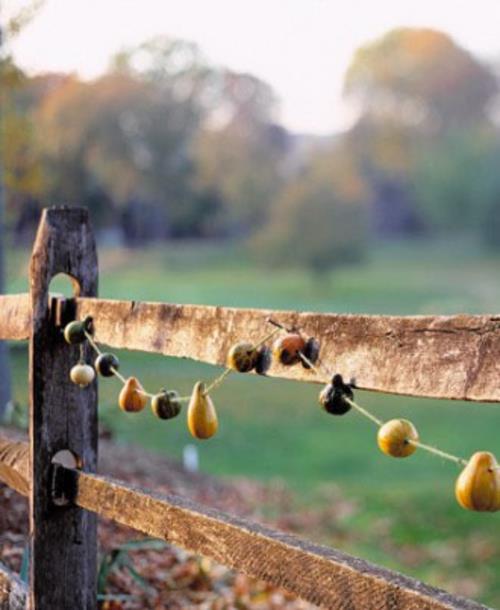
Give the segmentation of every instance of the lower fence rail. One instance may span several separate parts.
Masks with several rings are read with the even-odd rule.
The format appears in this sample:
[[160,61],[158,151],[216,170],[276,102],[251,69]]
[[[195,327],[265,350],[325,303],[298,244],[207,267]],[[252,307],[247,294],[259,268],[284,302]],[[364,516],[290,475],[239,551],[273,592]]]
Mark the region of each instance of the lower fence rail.
[[[311,543],[294,536],[206,507],[191,500],[173,495],[155,493],[108,477],[82,472],[55,464],[53,478],[54,510],[65,510],[64,504],[75,505],[151,536],[159,538],[190,551],[206,556],[220,563],[283,588],[314,604],[335,610],[485,610],[485,606],[473,601],[458,597],[410,578],[333,549]],[[0,478],[9,484],[15,481],[18,491],[24,493],[29,487],[27,477],[28,444],[0,438]],[[8,456],[8,466],[2,467],[2,456]]]

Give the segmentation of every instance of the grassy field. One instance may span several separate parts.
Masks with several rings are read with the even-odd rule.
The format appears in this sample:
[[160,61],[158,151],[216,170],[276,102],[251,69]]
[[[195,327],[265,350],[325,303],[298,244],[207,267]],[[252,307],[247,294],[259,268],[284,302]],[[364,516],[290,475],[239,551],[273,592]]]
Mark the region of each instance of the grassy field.
[[[198,444],[201,468],[211,474],[283,480],[297,491],[297,510],[322,510],[326,516],[311,529],[317,538],[373,560],[500,607],[500,523],[498,515],[469,514],[455,505],[453,489],[458,470],[455,465],[419,452],[407,460],[392,460],[377,451],[374,426],[354,413],[336,419],[323,414],[317,405],[318,386],[234,375],[214,396],[221,422],[220,434],[208,442]],[[101,297],[305,310],[398,314],[478,312],[497,312],[500,308],[499,259],[488,256],[459,239],[455,242],[398,244],[375,249],[369,263],[341,269],[319,279],[293,269],[282,272],[253,266],[243,251],[228,247],[180,245],[159,250],[133,252],[101,251]],[[413,420],[423,441],[466,457],[479,448],[498,452],[499,406],[415,399],[358,392],[357,399],[384,419],[399,416]],[[185,445],[193,442],[186,431],[184,418],[161,424],[148,412],[138,416],[121,414],[115,406],[119,383],[114,379],[100,383],[102,420],[115,431],[119,441],[134,442],[179,458]],[[156,356],[125,352],[120,353],[123,372],[137,375],[151,391],[164,386],[188,393],[196,379],[213,377],[217,371],[213,367]],[[26,291],[25,255],[11,251],[9,292]],[[26,402],[26,350],[14,349],[15,394],[20,403]],[[306,525],[303,533],[312,534]]]

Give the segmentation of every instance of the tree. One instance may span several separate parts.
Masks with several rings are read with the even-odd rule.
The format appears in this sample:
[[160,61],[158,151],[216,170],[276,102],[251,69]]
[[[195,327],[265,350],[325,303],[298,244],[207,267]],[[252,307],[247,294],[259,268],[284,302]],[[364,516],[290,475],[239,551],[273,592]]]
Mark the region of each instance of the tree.
[[431,131],[439,131],[487,120],[489,103],[498,90],[498,84],[491,69],[453,41],[451,37],[442,32],[430,29],[399,28],[389,32],[381,38],[359,49],[356,53],[345,77],[344,89],[346,96],[357,102],[363,115],[370,116],[377,122],[388,117],[404,125],[417,127]]
[[359,261],[365,253],[367,226],[366,204],[369,194],[365,183],[354,160],[345,147],[340,146],[334,150],[318,155],[305,170],[286,186],[273,204],[271,221],[253,242],[254,249],[269,262],[282,266],[303,266],[319,274],[339,265]]
[[160,38],[121,53],[114,59],[109,73],[89,83],[69,77],[44,98],[39,114],[41,128],[45,133],[47,165],[51,176],[53,193],[70,201],[88,200],[91,192],[100,191],[108,195],[117,207],[125,211],[123,218],[136,217],[135,209],[141,205],[163,211],[160,224],[168,225],[172,235],[198,234],[198,202],[192,191],[193,165],[191,143],[204,116],[211,73],[193,44]]
[[[434,30],[400,28],[363,47],[356,53],[346,75],[344,90],[346,97],[358,105],[360,115],[358,121],[349,134],[349,143],[361,164],[374,192],[374,211],[375,225],[381,234],[410,233],[437,226],[439,216],[447,216],[455,224],[459,217],[464,219],[474,214],[473,208],[480,209],[471,197],[473,188],[460,189],[466,173],[476,186],[482,172],[463,171],[465,159],[475,159],[481,150],[485,151],[483,133],[492,127],[489,115],[491,103],[498,90],[498,84],[492,70],[454,42],[448,35]],[[449,214],[453,208],[457,211],[460,200],[469,210],[451,218]],[[454,205],[450,205],[453,191],[458,195]],[[451,142],[460,143],[461,150],[456,150]]]
[[[11,383],[8,348],[7,344],[3,340],[0,344],[0,423],[3,419],[7,405],[11,398]],[[0,141],[0,294],[3,294],[5,290],[5,272],[4,249],[4,238],[5,234],[4,225],[4,190],[3,186],[2,155],[3,150],[2,141]],[[3,34],[2,26],[0,21],[0,62],[3,64],[2,50]],[[0,134],[3,126],[4,113],[0,102]],[[0,70],[2,69],[0,64]]]
[[262,227],[269,218],[270,203],[283,183],[283,163],[289,148],[288,133],[275,122],[276,99],[270,86],[252,75],[224,71],[217,79],[217,103],[209,110],[205,127],[199,133],[194,142],[195,184],[199,191],[211,193],[218,198],[217,216],[213,220],[213,231],[218,234],[247,235]]
[[500,239],[497,231],[500,206],[500,139],[497,133],[485,129],[480,132],[476,129],[471,134],[466,130],[452,132],[426,147],[422,148],[416,156],[414,178],[414,183],[418,204],[431,227],[438,231],[456,230],[463,232],[474,230],[479,233],[487,244],[500,249]]
[[[6,158],[6,131],[8,124],[8,102],[10,87],[19,80],[19,72],[15,67],[8,52],[6,41],[20,32],[25,25],[31,21],[41,7],[43,3],[39,0],[23,7],[4,22],[4,13],[0,11],[0,294],[5,291],[5,265],[4,258],[5,236],[4,220],[5,212],[5,195],[3,182],[5,173],[4,164]],[[11,383],[8,347],[3,340],[0,344],[0,422],[3,418],[7,405],[11,399]]]

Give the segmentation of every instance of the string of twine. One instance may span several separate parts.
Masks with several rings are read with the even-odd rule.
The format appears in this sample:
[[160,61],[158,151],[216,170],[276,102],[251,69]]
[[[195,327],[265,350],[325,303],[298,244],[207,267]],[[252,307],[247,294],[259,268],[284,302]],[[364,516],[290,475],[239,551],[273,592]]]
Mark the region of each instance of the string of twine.
[[[89,332],[85,330],[84,332],[87,339],[89,343],[94,350],[98,355],[104,354]],[[127,379],[114,367],[109,367],[114,376],[118,378],[124,386],[127,382]],[[151,398],[155,396],[145,390],[135,389],[134,392]]]
[[[432,454],[461,465],[467,465],[469,461],[454,455],[450,454],[439,449],[416,440],[406,439],[406,442]],[[333,375],[325,369],[321,362],[316,366],[303,352],[299,351],[298,355],[302,362],[312,369],[323,383],[329,383]],[[379,429],[385,423],[368,410],[360,405],[356,402],[345,395],[344,400],[353,408],[366,418],[372,421]],[[289,330],[274,320],[269,319],[268,322],[279,327],[283,330]],[[325,381],[321,373],[319,366],[324,369],[328,375],[328,379]],[[500,470],[500,466],[494,469]]]
[[[407,443],[437,456],[460,465],[467,465],[468,461],[464,459],[441,450],[439,448],[411,439],[406,439]],[[329,383],[332,375],[323,364],[320,360],[317,367],[302,351],[298,351],[298,355],[302,362],[315,372],[319,379],[324,383]],[[367,409],[345,395],[344,400],[359,413],[374,423],[379,429],[385,423]],[[270,318],[266,321],[276,327],[274,330],[254,345],[255,350],[259,348],[281,331],[290,331],[284,325]],[[204,392],[205,396],[222,385],[228,376],[234,371],[230,368],[227,368],[207,386]],[[91,334],[85,330],[84,333],[90,345],[98,355],[102,355],[102,351],[94,340]],[[111,367],[111,371],[123,384],[127,384],[127,380],[116,368]],[[136,392],[151,398],[155,395],[143,390],[135,389]],[[190,400],[191,396],[181,396],[177,400],[181,402],[186,402]],[[319,367],[329,376],[325,382]],[[490,469],[500,471],[500,466]]]

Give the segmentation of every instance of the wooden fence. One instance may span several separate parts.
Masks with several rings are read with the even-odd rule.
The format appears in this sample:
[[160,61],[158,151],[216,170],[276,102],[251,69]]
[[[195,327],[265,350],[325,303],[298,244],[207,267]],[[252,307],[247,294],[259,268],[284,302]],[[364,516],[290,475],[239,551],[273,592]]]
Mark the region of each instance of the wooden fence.
[[[69,370],[79,357],[78,346],[67,345],[60,330],[70,321],[90,314],[95,320],[95,340],[112,347],[140,350],[222,365],[231,344],[242,339],[260,341],[263,326],[270,313],[285,324],[298,326],[311,336],[321,337],[322,356],[347,378],[355,377],[358,388],[409,395],[480,401],[500,401],[500,316],[445,316],[399,317],[322,314],[102,300],[97,298],[98,267],[95,245],[86,210],[74,208],[52,208],[44,211],[32,254],[30,272],[30,294],[0,296],[0,340],[29,340],[30,427],[28,444],[0,438],[0,480],[29,498],[30,540],[30,588],[0,565],[0,609],[65,610],[96,610],[97,553],[96,515],[100,515],[284,588],[319,606],[341,610],[477,610],[486,607],[345,554],[208,508],[184,498],[143,490],[112,478],[96,475],[97,437],[97,383],[83,391],[69,381]],[[70,299],[49,296],[49,281],[61,272],[73,279],[75,297]],[[301,367],[272,367],[268,375],[314,382],[314,373]],[[78,470],[53,463],[55,453],[69,449],[79,460]]]

